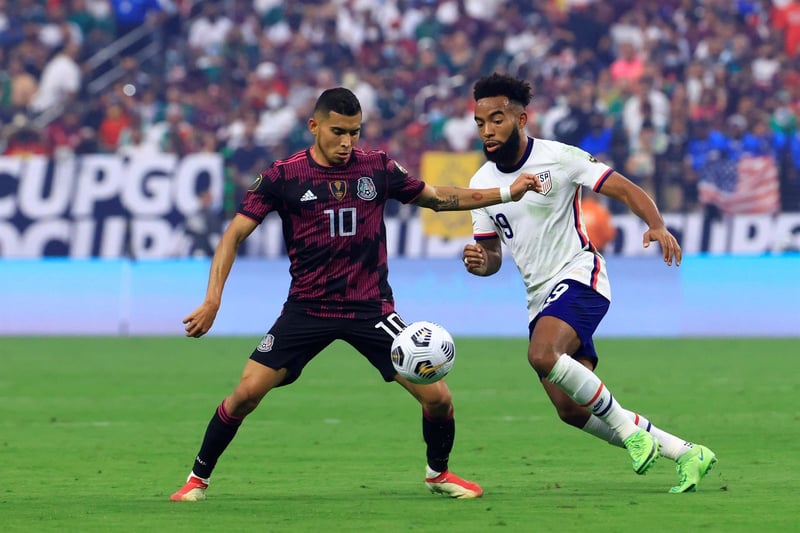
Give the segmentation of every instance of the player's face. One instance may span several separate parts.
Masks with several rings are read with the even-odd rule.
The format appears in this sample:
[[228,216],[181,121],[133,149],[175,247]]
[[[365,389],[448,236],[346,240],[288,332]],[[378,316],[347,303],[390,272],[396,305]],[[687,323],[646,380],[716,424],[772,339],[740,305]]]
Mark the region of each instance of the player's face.
[[520,111],[518,106],[512,103],[504,95],[479,99],[476,103],[474,118],[482,141],[484,154],[489,161],[505,166],[514,166],[523,154],[522,135],[521,130],[525,123],[525,113]]
[[318,113],[309,119],[309,129],[316,139],[312,152],[315,161],[326,166],[337,166],[346,164],[349,160],[353,149],[360,136],[362,113],[352,116],[343,115],[333,111],[328,114]]

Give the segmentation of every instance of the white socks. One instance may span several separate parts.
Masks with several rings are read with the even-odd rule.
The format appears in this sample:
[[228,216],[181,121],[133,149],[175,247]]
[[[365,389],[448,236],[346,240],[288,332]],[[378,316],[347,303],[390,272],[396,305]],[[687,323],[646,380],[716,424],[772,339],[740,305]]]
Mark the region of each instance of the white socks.
[[[662,430],[653,425],[648,419],[638,414],[624,410],[638,427],[647,431],[654,435],[661,445],[660,455],[675,460],[686,452],[692,448],[692,444],[676,436]],[[615,446],[624,447],[622,441],[614,431],[603,421],[596,416],[592,415],[582,430],[590,434],[606,441]]]
[[426,478],[428,479],[432,479],[441,475],[441,472],[436,471],[432,469],[426,463]]
[[623,442],[626,438],[641,428],[653,434],[661,445],[660,455],[675,460],[692,448],[692,444],[652,425],[649,420],[620,406],[599,378],[591,371],[568,355],[564,354],[556,362],[547,379],[558,386],[580,405],[588,409],[592,415],[582,430],[617,446],[624,447]]
[[621,408],[596,374],[566,354],[562,354],[556,362],[547,378],[551,383],[555,384],[580,405],[586,408],[605,423],[618,437],[622,441],[640,429],[628,415],[629,412]]
[[189,476],[187,478],[187,482],[193,477],[200,480],[201,481],[207,485],[209,485],[209,478],[202,478],[198,476],[192,471],[191,471]]

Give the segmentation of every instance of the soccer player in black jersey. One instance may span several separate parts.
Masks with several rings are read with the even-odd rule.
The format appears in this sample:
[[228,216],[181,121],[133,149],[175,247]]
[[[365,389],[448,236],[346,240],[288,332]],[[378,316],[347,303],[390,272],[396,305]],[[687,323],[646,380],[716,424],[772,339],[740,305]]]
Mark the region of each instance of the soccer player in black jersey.
[[354,94],[344,87],[323,91],[307,124],[315,140],[313,146],[273,165],[257,178],[245,196],[236,215],[218,243],[211,265],[205,301],[183,320],[187,337],[200,337],[210,330],[220,306],[223,289],[239,247],[270,211],[277,211],[282,220],[283,233],[290,260],[291,286],[282,312],[245,364],[241,380],[232,393],[221,402],[210,421],[187,483],[170,498],[174,501],[194,501],[204,499],[210,476],[220,456],[234,437],[245,416],[252,412],[271,388],[292,384],[300,375],[305,365],[334,340],[341,339],[355,347],[381,374],[386,382],[396,381],[409,391],[422,405],[422,432],[427,448],[426,486],[432,491],[456,498],[473,498],[483,495],[480,485],[457,476],[448,470],[448,458],[454,442],[455,426],[450,392],[444,381],[426,385],[414,384],[397,375],[391,362],[390,349],[394,337],[405,325],[396,312],[389,281],[383,212],[388,198],[437,210],[466,210],[520,199],[528,191],[541,191],[540,182],[531,175],[522,175],[504,188],[472,189],[428,185],[414,177],[384,152],[355,149],[361,130],[361,106]]

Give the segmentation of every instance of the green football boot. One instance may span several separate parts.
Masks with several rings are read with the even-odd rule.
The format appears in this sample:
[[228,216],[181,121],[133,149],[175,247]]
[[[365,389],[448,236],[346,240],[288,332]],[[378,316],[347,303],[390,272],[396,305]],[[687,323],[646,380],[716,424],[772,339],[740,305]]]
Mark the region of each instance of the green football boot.
[[659,456],[659,449],[660,445],[658,441],[653,435],[642,429],[640,429],[625,439],[623,443],[628,452],[631,459],[633,468],[636,474],[643,475],[652,465]]
[[679,476],[679,484],[671,488],[668,492],[675,494],[696,491],[696,487],[703,478],[713,467],[717,461],[715,454],[707,447],[700,445],[693,445],[692,449],[680,456],[677,461],[677,465],[676,469]]

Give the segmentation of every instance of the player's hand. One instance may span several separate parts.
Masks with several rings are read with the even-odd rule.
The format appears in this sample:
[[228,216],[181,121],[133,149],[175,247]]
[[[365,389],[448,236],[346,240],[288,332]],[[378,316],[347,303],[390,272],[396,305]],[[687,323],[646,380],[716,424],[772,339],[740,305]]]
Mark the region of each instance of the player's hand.
[[539,193],[542,191],[542,185],[538,178],[535,175],[527,173],[523,173],[511,184],[510,188],[511,196],[514,201],[520,200],[526,192],[533,191]]
[[643,247],[648,248],[651,242],[656,241],[660,244],[663,254],[663,259],[667,265],[672,265],[673,257],[677,266],[681,265],[682,253],[681,248],[676,239],[664,226],[659,228],[651,229],[644,233],[643,240]]
[[187,337],[193,337],[197,338],[202,336],[209,331],[215,319],[219,307],[206,301],[183,319]]
[[479,244],[466,244],[462,252],[462,261],[464,264],[467,271],[476,275],[486,275],[488,264],[488,255],[484,248]]

